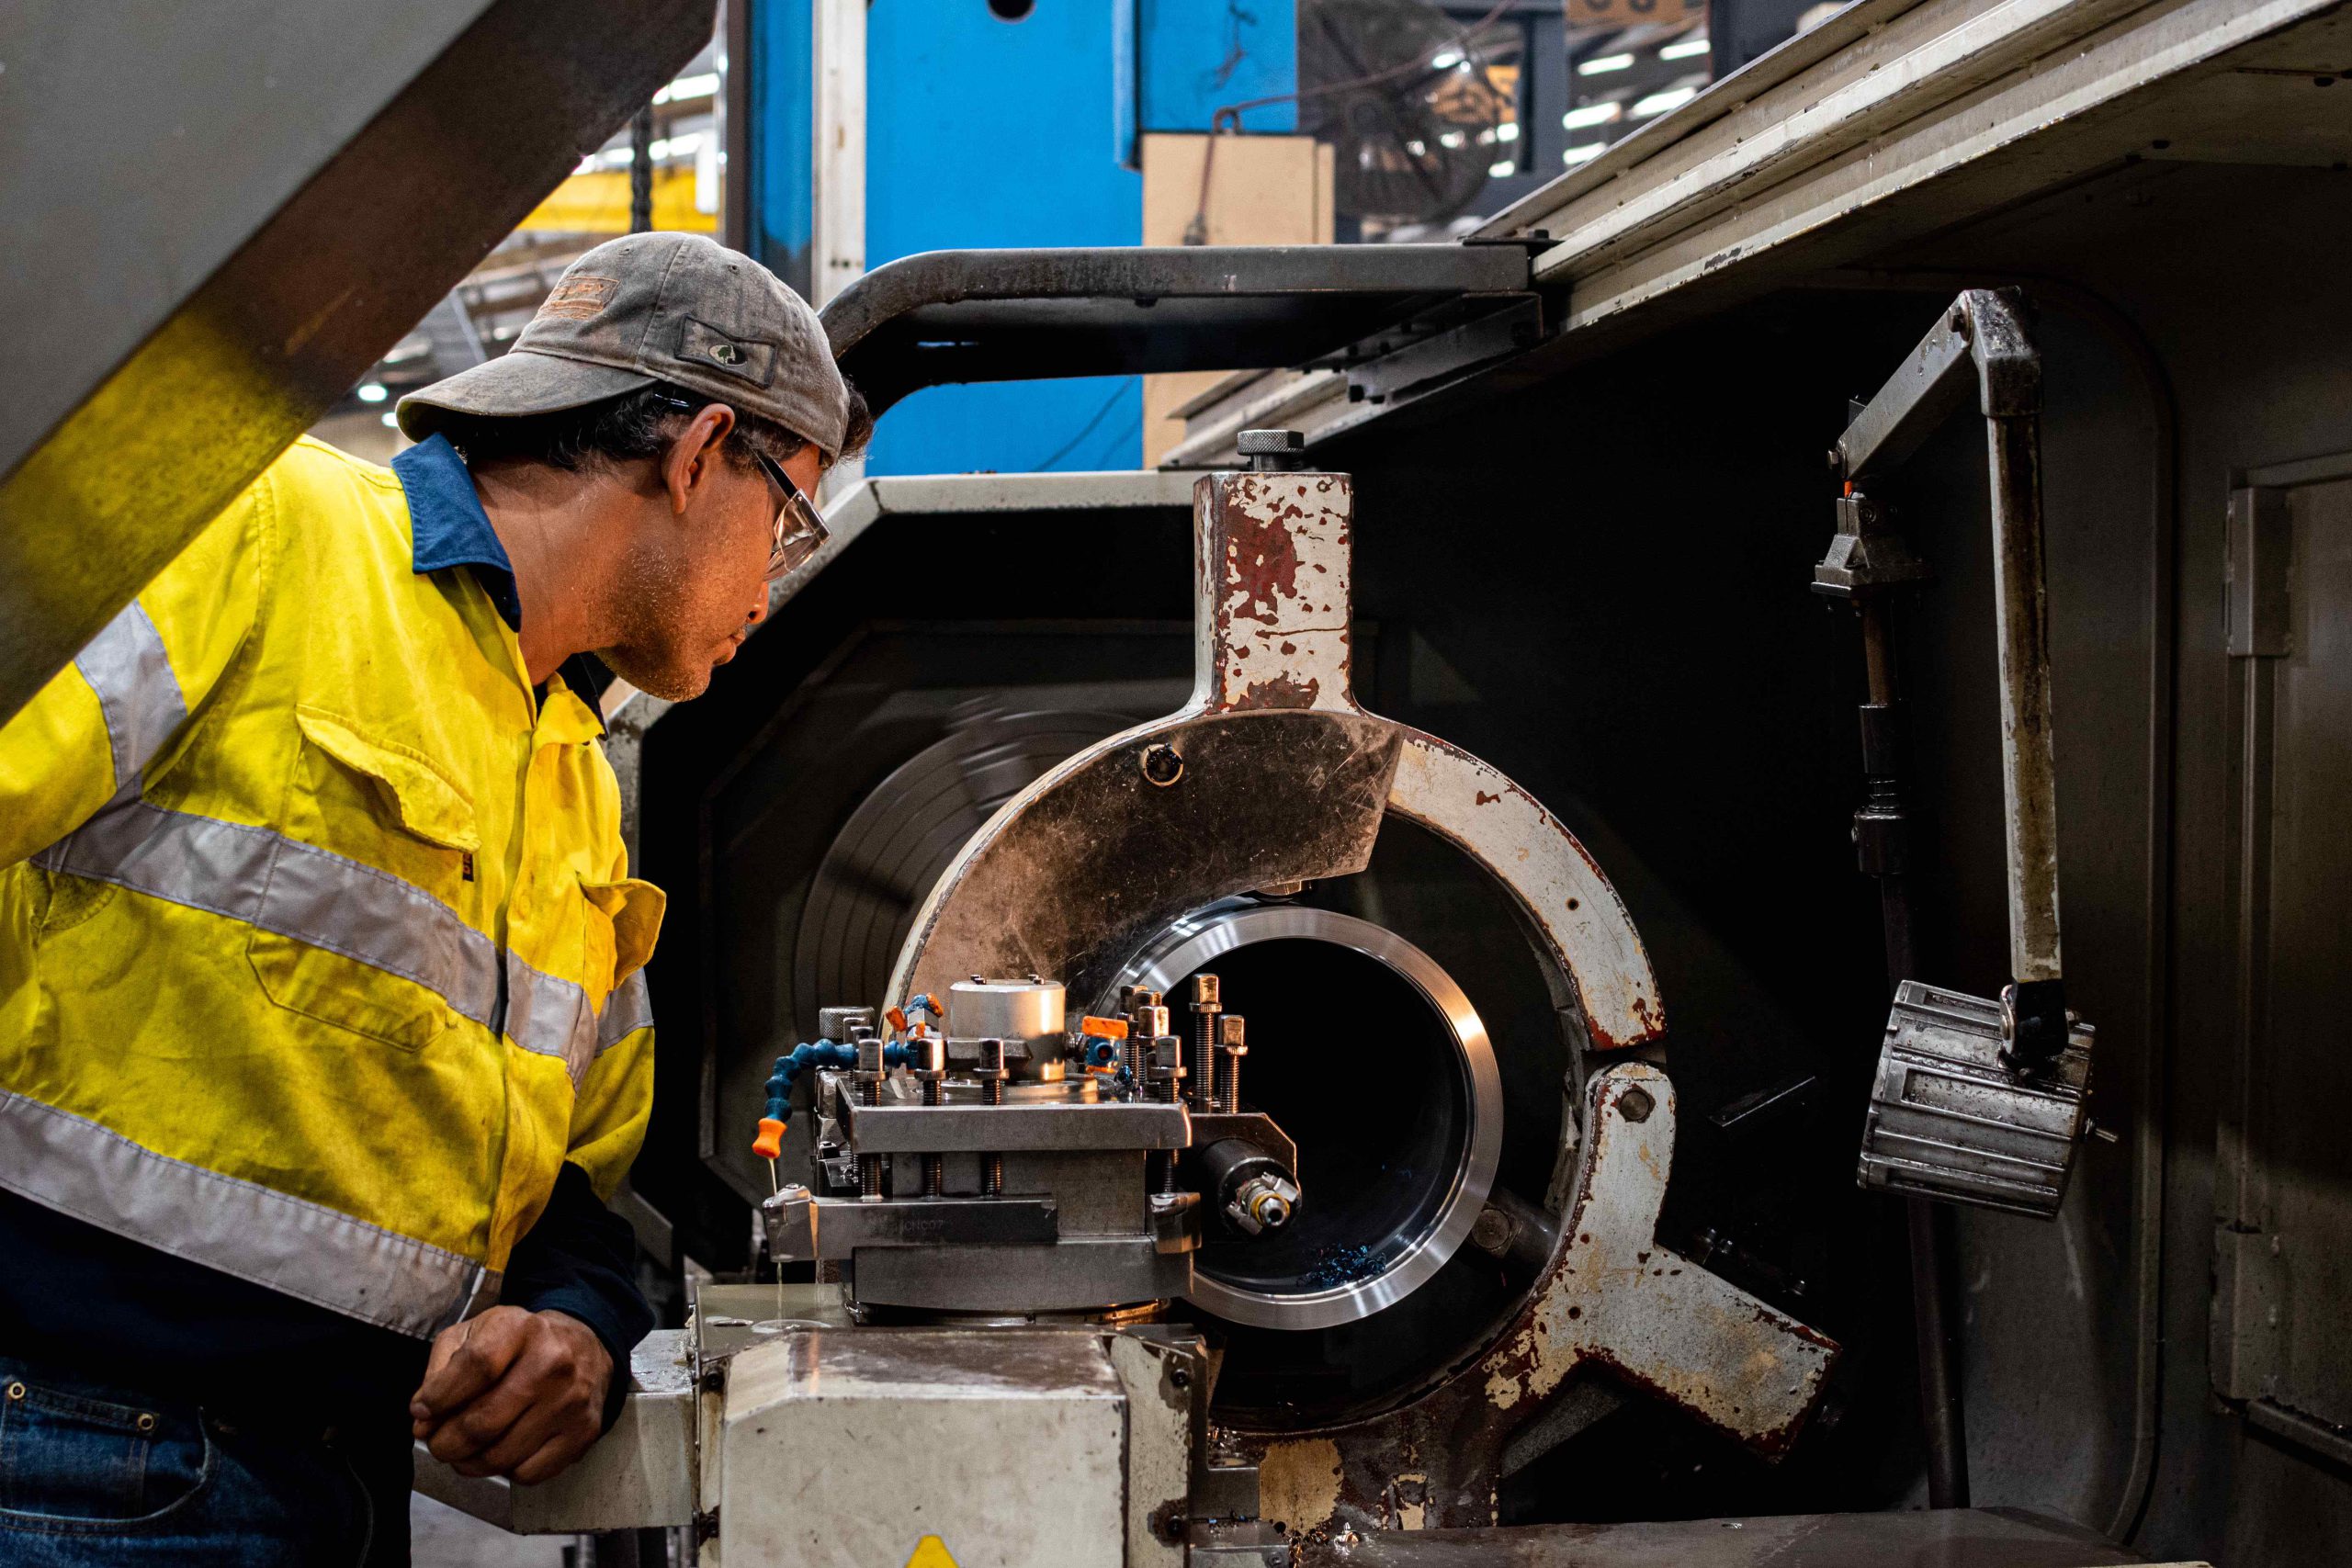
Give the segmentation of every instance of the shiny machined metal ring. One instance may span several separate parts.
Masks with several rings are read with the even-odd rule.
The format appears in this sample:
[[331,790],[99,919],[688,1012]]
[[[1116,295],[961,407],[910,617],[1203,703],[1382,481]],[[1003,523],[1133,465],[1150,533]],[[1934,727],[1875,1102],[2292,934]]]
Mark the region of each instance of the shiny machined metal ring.
[[1346,948],[1376,961],[1409,983],[1442,1019],[1457,1048],[1457,1065],[1466,1080],[1471,1123],[1451,1185],[1430,1223],[1376,1274],[1343,1286],[1314,1292],[1275,1293],[1237,1287],[1195,1269],[1188,1300],[1224,1319],[1255,1326],[1293,1330],[1320,1329],[1365,1318],[1401,1300],[1438,1273],[1467,1236],[1489,1196],[1502,1146],[1503,1104],[1498,1071],[1484,1024],[1463,990],[1427,953],[1381,926],[1340,913],[1298,906],[1219,904],[1173,923],[1130,963],[1096,1004],[1096,1012],[1112,1011],[1123,987],[1139,985],[1165,993],[1221,955],[1256,943],[1286,939],[1314,940]]

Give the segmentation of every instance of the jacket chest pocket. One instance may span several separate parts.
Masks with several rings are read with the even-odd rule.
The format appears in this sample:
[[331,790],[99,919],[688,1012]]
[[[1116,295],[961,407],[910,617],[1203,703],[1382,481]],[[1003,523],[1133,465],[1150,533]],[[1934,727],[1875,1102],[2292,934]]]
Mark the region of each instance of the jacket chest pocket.
[[583,972],[586,988],[601,1013],[611,993],[648,962],[656,942],[665,908],[665,896],[650,883],[625,878],[611,882],[580,884],[586,908],[583,919]]
[[405,1049],[419,1049],[463,1018],[487,1024],[498,1014],[499,979],[496,946],[458,912],[474,901],[474,860],[481,842],[472,806],[440,769],[409,750],[371,739],[338,717],[300,706],[296,713],[302,737],[249,948],[250,961],[263,989],[281,1007]]
[[514,962],[510,971],[507,1033],[523,1049],[564,1059],[571,1083],[578,1086],[605,1040],[605,1016],[616,987],[644,964],[653,947],[664,907],[663,894],[650,884],[631,879],[595,883],[571,876],[537,925],[537,939],[529,949],[536,963]]

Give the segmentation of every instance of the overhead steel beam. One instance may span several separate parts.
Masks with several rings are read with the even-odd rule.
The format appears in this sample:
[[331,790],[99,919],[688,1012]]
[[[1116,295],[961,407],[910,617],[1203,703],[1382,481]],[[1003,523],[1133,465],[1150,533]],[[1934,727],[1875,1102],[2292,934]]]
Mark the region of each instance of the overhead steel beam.
[[205,6],[26,0],[0,9],[0,212],[7,213],[10,266],[0,270],[0,313],[10,324],[9,398],[0,401],[0,722],[14,713],[230,499],[419,321],[481,257],[711,36],[715,0],[220,0]]
[[[2282,136],[2278,162],[2339,163],[2352,138],[2290,96],[2338,68],[2342,0],[1857,0],[1834,16],[1499,212],[1473,239],[1539,245],[1531,276],[1546,299],[1543,331],[1532,347],[1472,368],[1443,389],[1445,397],[1505,395],[1671,326],[1848,266],[2140,157],[2196,157],[2180,127],[2228,122],[2257,104],[2294,130]],[[1242,400],[1282,406],[1281,423],[1306,431],[1311,445],[1359,430],[1408,404],[1354,399],[1357,378],[1314,372],[1250,388]],[[1232,433],[1266,414],[1196,421],[1164,460],[1204,468],[1232,461]]]
[[[1540,231],[1552,243],[1534,262],[1537,280],[1572,288],[1558,352],[1596,325],[1680,293],[1715,292],[1802,268],[1847,264],[1904,234],[1991,209],[2147,150],[2147,127],[2121,111],[2127,101],[2221,67],[2233,53],[2338,8],[2339,0],[2013,0],[2007,4],[1912,5],[1908,0],[1866,0],[1754,66],[1753,91],[1742,92],[1744,71],[1501,215],[1489,231],[1524,238]],[[1923,198],[1898,225],[1884,213],[1905,197]],[[1846,47],[1803,63],[1841,36]]]

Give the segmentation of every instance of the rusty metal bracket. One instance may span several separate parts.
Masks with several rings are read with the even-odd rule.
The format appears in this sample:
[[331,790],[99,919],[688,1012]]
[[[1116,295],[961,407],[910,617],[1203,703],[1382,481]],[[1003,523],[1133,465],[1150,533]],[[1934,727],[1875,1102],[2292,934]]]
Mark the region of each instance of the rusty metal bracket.
[[[1523,789],[1466,751],[1360,709],[1351,694],[1351,485],[1340,473],[1262,471],[1209,474],[1195,483],[1196,683],[1184,709],[1085,750],[1007,802],[936,885],[899,956],[891,994],[939,989],[972,972],[1054,973],[1079,997],[1095,996],[1156,924],[1233,893],[1352,872],[1366,864],[1383,816],[1392,812],[1434,832],[1485,869],[1517,902],[1575,1043],[1608,1052],[1658,1041],[1665,1024],[1648,957],[1613,887],[1573,835]],[[1483,1352],[1402,1405],[1322,1434],[1236,1436],[1268,1459],[1267,1517],[1286,1517],[1309,1562],[1334,1521],[1371,1529],[1409,1508],[1430,1524],[1489,1524],[1506,1438],[1553,1404],[1565,1378],[1587,1362],[1652,1392],[1768,1453],[1785,1447],[1814,1402],[1835,1346],[1655,1242],[1673,1138],[1672,1088],[1655,1066],[1623,1062],[1591,1080],[1560,1240],[1519,1311]]]
[[1676,1136],[1676,1100],[1667,1075],[1645,1063],[1620,1062],[1595,1075],[1586,1089],[1585,1145],[1556,1250],[1530,1299],[1490,1350],[1405,1409],[1350,1426],[1304,1433],[1241,1435],[1240,1448],[1260,1465],[1266,1517],[1284,1523],[1306,1564],[1328,1562],[1351,1536],[1383,1529],[1460,1529],[1493,1524],[1495,1488],[1507,1439],[1577,1386],[1587,1369],[1672,1404],[1770,1459],[1783,1455],[1797,1438],[1839,1352],[1836,1343],[1657,1242],[1656,1232]]
[[1621,1063],[1596,1076],[1588,1089],[1587,1149],[1563,1229],[1563,1245],[1522,1327],[1481,1363],[1489,1397],[1502,1405],[1551,1393],[1576,1367],[1589,1361],[1771,1457],[1786,1451],[1804,1422],[1838,1353],[1836,1343],[1657,1243],[1655,1236],[1674,1146],[1677,1107],[1666,1074],[1645,1064]]

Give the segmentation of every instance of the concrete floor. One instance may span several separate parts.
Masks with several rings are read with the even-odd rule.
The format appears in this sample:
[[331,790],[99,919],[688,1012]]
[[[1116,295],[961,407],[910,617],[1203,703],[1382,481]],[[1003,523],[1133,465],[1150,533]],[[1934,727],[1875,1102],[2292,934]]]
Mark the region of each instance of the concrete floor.
[[412,1568],[564,1568],[564,1550],[570,1537],[514,1537],[413,1493],[411,1499]]

